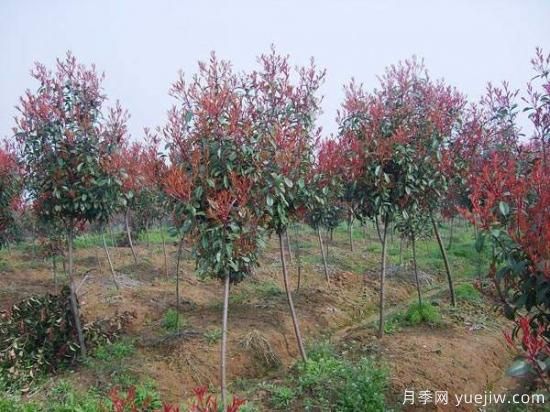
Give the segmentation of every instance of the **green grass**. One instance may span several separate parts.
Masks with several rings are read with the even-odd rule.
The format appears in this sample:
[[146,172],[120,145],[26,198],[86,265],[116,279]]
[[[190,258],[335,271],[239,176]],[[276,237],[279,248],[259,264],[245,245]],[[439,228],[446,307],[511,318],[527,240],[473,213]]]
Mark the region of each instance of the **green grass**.
[[220,328],[217,328],[206,331],[203,335],[207,343],[210,345],[216,344],[221,338],[222,334],[222,332]]
[[459,285],[455,287],[455,295],[457,300],[466,302],[475,303],[481,301],[481,294],[472,284],[468,283],[464,283]]
[[387,374],[386,370],[378,366],[371,358],[365,357],[352,362],[337,354],[331,346],[325,342],[318,347],[310,350],[308,361],[297,363],[293,387],[303,405],[305,411],[329,411],[334,410],[344,412],[372,412],[384,410],[384,393],[388,385]]
[[439,311],[438,307],[432,305],[428,303],[423,303],[422,305],[418,303],[413,303],[415,304],[410,305],[404,316],[404,320],[410,325],[417,325],[423,323],[434,324],[438,324],[441,319],[441,315]]
[[291,370],[291,374],[282,381],[275,383],[260,383],[255,389],[266,391],[269,395],[268,402],[269,410],[277,411],[298,410],[308,411],[371,412],[384,410],[384,394],[388,386],[388,372],[372,359],[368,357],[363,357],[352,361],[337,353],[334,347],[328,341],[322,341],[308,347],[308,359],[305,363],[299,360]]
[[171,235],[168,229],[164,228],[162,232],[160,228],[150,229],[150,230],[146,232],[141,232],[138,237],[137,241],[144,244],[148,243],[152,245],[162,245],[162,237],[164,232],[165,243],[175,242],[178,241],[177,237]]
[[168,331],[173,332],[180,328],[184,327],[186,324],[185,319],[174,309],[168,309],[164,314],[161,323],[164,329]]
[[[75,389],[73,384],[66,380],[61,380],[54,386],[48,389],[42,401],[31,401],[22,399],[18,396],[4,395],[0,395],[0,412],[93,412],[108,411],[112,410],[111,403],[107,394],[94,388],[84,392],[79,391]],[[136,393],[135,402],[140,410],[159,410],[162,406],[159,395],[155,387],[149,383],[142,383],[135,385]],[[121,395],[124,399],[126,396],[123,389]],[[144,405],[148,405],[146,409],[141,409]]]
[[107,345],[101,345],[96,348],[94,354],[95,358],[101,361],[110,362],[115,361],[119,361],[134,354],[135,350],[134,344],[129,340],[121,340]]

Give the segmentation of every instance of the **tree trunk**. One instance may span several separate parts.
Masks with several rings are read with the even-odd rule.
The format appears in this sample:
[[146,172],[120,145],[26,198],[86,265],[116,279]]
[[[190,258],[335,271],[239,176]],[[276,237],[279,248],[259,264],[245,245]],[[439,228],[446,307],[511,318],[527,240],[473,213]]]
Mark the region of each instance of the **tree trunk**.
[[160,232],[161,230],[162,245],[163,249],[164,263],[164,273],[167,280],[168,278],[168,260],[167,253],[165,236],[164,232],[164,228],[161,224]]
[[52,266],[53,274],[54,288],[56,295],[58,291],[57,272],[57,266],[55,253],[52,257]]
[[114,268],[107,245],[105,237],[105,233],[103,229],[102,232],[102,238],[103,246],[109,265],[112,277],[113,282],[117,290],[121,289],[120,288],[118,283],[116,279],[116,274]]
[[430,214],[430,218],[432,223],[433,228],[439,247],[441,253],[443,258],[448,280],[449,285],[449,289],[451,300],[452,306],[456,306],[456,301],[453,283],[452,276],[448,259],[445,248],[442,242],[436,222],[432,214]]
[[298,274],[297,281],[296,292],[299,292],[301,284],[301,266],[300,245],[300,241],[298,231],[295,225],[295,230],[296,246],[295,251],[297,264]]
[[289,283],[285,257],[284,253],[284,249],[282,233],[278,233],[281,260],[282,264],[283,274],[283,279],[288,302],[290,310],[295,334],[299,351],[303,361],[307,361],[307,356],[305,350],[299,326],[297,317],[293,302]]
[[95,256],[96,258],[98,271],[101,276],[103,273],[102,266],[99,255],[97,247],[94,247]]
[[329,286],[330,288],[330,277],[328,271],[327,258],[326,260],[325,251],[323,246],[323,242],[320,228],[317,229],[317,230],[320,249],[322,257],[323,262],[324,272],[328,287]]
[[380,226],[377,215],[374,219],[376,229],[377,233],[380,243],[383,243],[383,240],[381,232]]
[[355,251],[354,250],[353,235],[353,218],[351,212],[348,220],[348,231],[350,247],[351,252]]
[[32,226],[31,237],[32,235],[32,258],[33,264],[36,260],[36,229],[34,223]]
[[420,285],[417,268],[416,247],[415,237],[415,233],[413,231],[411,238],[412,243],[413,259],[413,267],[417,289],[419,302],[420,306],[422,306],[421,286]]
[[228,323],[229,289],[230,291],[230,277],[228,274],[225,279],[224,294],[223,314],[222,323],[222,337],[220,359],[220,376],[221,396],[222,410],[226,410],[226,355],[227,345]]
[[446,249],[449,250],[451,249],[453,238],[453,228],[454,218],[451,218],[450,221],[450,231],[448,244]]
[[285,230],[286,241],[288,250],[289,262],[291,265],[293,261],[292,254],[291,244],[289,235],[288,230]]
[[82,328],[80,320],[80,317],[77,300],[74,287],[74,276],[73,253],[73,230],[72,225],[67,234],[69,267],[68,270],[69,277],[70,297],[71,310],[72,310],[79,343],[81,351],[82,357],[85,359],[87,356],[87,351]]
[[399,252],[399,266],[402,266],[403,262],[403,237],[400,237]]
[[111,240],[111,246],[113,249],[113,256],[115,256],[117,260],[118,259],[121,257],[117,255],[115,255],[115,253],[117,247],[117,243],[115,242],[115,238],[113,232],[112,224],[110,219],[109,218],[108,224],[109,232]]
[[176,330],[179,331],[179,320],[180,300],[179,281],[180,277],[179,275],[180,263],[184,240],[182,236],[180,242],[177,255],[176,272],[176,310],[178,315],[176,319]]
[[325,247],[325,259],[328,259],[329,253],[329,245],[330,241],[329,236],[329,232],[327,229],[327,238],[325,242],[324,241]]
[[388,218],[387,214],[384,219],[384,227],[382,237],[382,255],[381,262],[380,285],[380,290],[379,313],[379,329],[378,334],[379,338],[383,338],[384,334],[385,318],[384,308],[385,298],[385,283],[386,265],[387,243],[387,236]]
[[136,252],[134,248],[132,240],[131,231],[129,223],[129,209],[127,209],[125,215],[125,223],[127,234],[127,236],[131,250],[135,264],[137,265],[138,262]]

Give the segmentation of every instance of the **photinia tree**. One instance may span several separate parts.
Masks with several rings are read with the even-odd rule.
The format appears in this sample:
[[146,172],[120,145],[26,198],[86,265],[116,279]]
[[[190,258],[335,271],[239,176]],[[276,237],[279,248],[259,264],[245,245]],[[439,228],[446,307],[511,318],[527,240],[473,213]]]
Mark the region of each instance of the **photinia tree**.
[[120,108],[114,109],[106,115],[102,110],[106,98],[101,87],[103,75],[98,75],[94,66],[88,68],[78,63],[72,53],[67,53],[66,58],[58,60],[54,74],[41,64],[36,65],[31,75],[40,83],[35,92],[27,91],[20,101],[14,131],[20,146],[21,157],[25,166],[26,191],[33,200],[35,212],[43,219],[62,226],[66,236],[68,252],[68,271],[70,286],[70,299],[82,355],[86,357],[86,347],[83,336],[74,284],[73,241],[77,227],[87,222],[107,219],[119,203],[120,177],[110,172],[108,166],[121,137],[119,130],[123,126],[125,119]]
[[[360,212],[365,218],[380,219],[385,224],[381,237],[382,242],[379,337],[384,335],[384,291],[387,243],[387,234],[390,223],[400,214],[405,218],[423,209],[427,210],[432,219],[434,230],[438,236],[434,215],[443,196],[447,182],[444,174],[438,170],[442,149],[449,139],[462,105],[462,97],[453,89],[440,82],[433,82],[429,77],[423,64],[414,59],[388,68],[380,80],[380,87],[369,94],[353,81],[346,89],[346,97],[339,117],[341,141],[347,149],[349,173],[355,180],[355,195]],[[454,298],[451,275],[444,249],[441,249],[447,271],[452,302]]]
[[[550,125],[550,118],[547,114],[549,85],[547,79],[547,68],[550,57],[544,56],[540,49],[532,63],[538,74],[528,85],[526,102],[530,105],[525,108],[533,124],[534,133],[529,143],[521,143],[518,122],[519,107],[515,100],[519,92],[509,90],[505,84],[502,88],[488,87],[488,96],[483,99],[485,114],[486,139],[482,156],[478,157],[475,165],[471,166],[467,177],[470,206],[460,210],[469,220],[482,230],[482,236],[490,238],[494,251],[489,276],[494,280],[497,292],[502,301],[506,315],[518,323],[512,334],[507,334],[507,341],[515,348],[514,338],[521,336],[520,346],[526,362],[543,378],[548,374],[548,361],[550,353],[550,213],[550,169],[547,162],[545,143]],[[542,80],[541,91],[537,90],[534,82]]]
[[6,144],[5,147],[0,147],[0,248],[7,245],[15,239],[17,213],[22,209],[22,188],[23,180],[22,169],[17,160],[15,153]]
[[319,146],[319,152],[317,156],[317,162],[306,180],[306,185],[308,194],[306,221],[317,233],[319,245],[324,267],[324,272],[327,283],[330,287],[330,279],[328,271],[327,259],[321,233],[321,228],[325,228],[330,231],[336,227],[341,219],[343,208],[340,201],[342,193],[342,186],[339,174],[340,152],[337,140],[322,140]]
[[281,56],[272,48],[271,53],[260,56],[259,61],[261,68],[248,76],[245,86],[246,101],[250,106],[254,133],[258,135],[259,141],[258,152],[262,162],[262,186],[267,194],[264,209],[270,218],[263,222],[266,229],[277,234],[279,242],[284,284],[299,351],[302,359],[306,361],[306,354],[292,297],[283,245],[283,238],[291,221],[298,211],[305,206],[307,199],[306,179],[314,161],[315,146],[319,138],[320,130],[315,125],[316,118],[320,111],[320,99],[316,94],[324,79],[326,73],[317,69],[313,60],[308,66],[298,68],[292,72],[288,56]]
[[219,61],[213,53],[208,63],[199,63],[199,71],[188,83],[183,76],[171,86],[171,95],[177,99],[177,103],[169,113],[168,122],[163,131],[168,144],[170,167],[164,180],[165,191],[174,203],[176,221],[182,233],[194,239],[192,251],[195,258],[199,275],[212,277],[224,282],[224,307],[223,311],[220,374],[222,405],[226,405],[226,355],[228,308],[230,284],[242,281],[258,263],[258,252],[265,242],[265,197],[263,179],[263,152],[258,149],[258,137],[253,131],[251,108],[245,104],[240,78],[234,74],[228,61]]

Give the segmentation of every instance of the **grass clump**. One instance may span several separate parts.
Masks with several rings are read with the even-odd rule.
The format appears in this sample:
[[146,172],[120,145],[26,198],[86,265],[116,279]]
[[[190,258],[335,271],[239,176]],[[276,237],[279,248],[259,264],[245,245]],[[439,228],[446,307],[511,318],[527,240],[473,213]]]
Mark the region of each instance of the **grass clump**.
[[390,335],[399,331],[402,327],[405,322],[406,324],[405,318],[405,314],[402,312],[398,312],[392,315],[391,315],[386,319],[384,327],[384,331],[385,333]]
[[216,328],[206,331],[203,335],[207,343],[210,345],[216,344],[221,338],[222,334],[222,332],[220,328]]
[[337,354],[329,343],[323,342],[309,349],[309,357],[307,361],[298,363],[291,378],[286,386],[277,386],[270,388],[272,407],[281,410],[288,410],[294,407],[307,411],[368,412],[376,412],[384,409],[384,393],[388,384],[387,372],[381,368],[370,358],[365,357],[353,362]]
[[410,305],[405,315],[405,321],[410,325],[417,325],[422,323],[437,324],[441,321],[441,315],[438,308],[430,304],[422,304],[416,303],[411,305]]
[[481,294],[472,284],[468,283],[463,284],[459,285],[455,288],[455,295],[457,300],[466,302],[475,303],[481,301]]
[[285,411],[288,410],[296,398],[296,392],[291,388],[287,386],[281,385],[271,384],[263,385],[263,389],[267,390],[270,394],[270,406],[275,410]]
[[168,331],[173,332],[182,327],[185,326],[185,321],[179,312],[174,309],[168,309],[164,314],[163,318],[161,322],[163,328]]
[[115,342],[111,344],[99,345],[96,349],[94,355],[95,358],[101,361],[109,362],[121,360],[134,354],[135,348],[132,342],[128,340],[121,340]]

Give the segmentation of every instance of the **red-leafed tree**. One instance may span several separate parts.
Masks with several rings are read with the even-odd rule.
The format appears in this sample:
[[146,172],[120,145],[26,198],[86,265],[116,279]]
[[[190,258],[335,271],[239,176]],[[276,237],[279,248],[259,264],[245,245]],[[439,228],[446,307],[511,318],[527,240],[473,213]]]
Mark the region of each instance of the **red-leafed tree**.
[[87,222],[107,219],[119,205],[120,195],[120,176],[110,172],[109,165],[121,138],[121,130],[125,129],[123,112],[119,107],[105,114],[103,107],[106,98],[101,87],[103,76],[97,73],[94,66],[88,68],[78,63],[74,56],[68,52],[64,60],[58,59],[55,72],[50,71],[43,65],[37,63],[31,75],[40,83],[35,92],[29,91],[21,98],[14,131],[20,146],[20,151],[25,170],[26,189],[34,204],[34,210],[42,219],[63,227],[66,235],[69,262],[68,271],[71,292],[70,299],[82,355],[86,357],[86,348],[80,318],[74,284],[73,241],[77,227]]
[[307,212],[305,219],[308,224],[317,232],[318,241],[323,262],[325,278],[330,287],[330,280],[325,249],[323,245],[323,238],[320,229],[325,228],[329,230],[333,229],[340,221],[344,210],[341,199],[342,192],[341,169],[341,152],[338,141],[331,139],[322,140],[319,145],[317,157],[317,161],[306,180],[306,185],[308,193],[308,200],[306,204]]
[[16,235],[16,230],[17,213],[22,210],[22,192],[23,182],[22,169],[17,160],[15,153],[7,145],[4,147],[0,147],[0,248],[7,245],[15,239]]
[[312,59],[310,65],[292,70],[287,56],[281,56],[272,48],[271,53],[260,56],[259,60],[260,68],[249,76],[245,85],[247,102],[250,106],[254,133],[259,137],[259,154],[262,164],[262,186],[267,192],[264,207],[270,219],[265,221],[264,227],[278,234],[284,284],[300,354],[305,361],[306,354],[292,297],[283,245],[283,237],[286,233],[289,223],[299,209],[303,207],[308,198],[305,180],[312,166],[314,159],[315,146],[319,138],[320,130],[315,124],[320,108],[321,99],[316,94],[324,79],[325,72],[317,69]]
[[[145,129],[145,135],[143,141],[130,143],[126,139],[124,144],[113,160],[113,168],[125,171],[122,180],[122,190],[126,200],[126,206],[124,210],[126,234],[135,264],[138,261],[132,234],[148,233],[148,230],[155,220],[161,220],[164,215],[165,198],[162,188],[162,180],[167,167],[160,149],[160,141],[158,136]],[[165,232],[161,231],[163,238],[163,248],[165,257],[164,272],[167,277],[167,261],[164,237]],[[133,226],[129,221],[133,220]]]
[[[380,80],[380,87],[371,93],[365,92],[362,87],[353,82],[346,88],[346,97],[339,117],[341,138],[348,151],[350,174],[355,180],[355,193],[358,200],[360,213],[365,217],[383,220],[382,244],[379,336],[383,336],[384,330],[385,271],[386,267],[387,233],[390,224],[398,214],[404,215],[425,212],[432,216],[433,228],[439,240],[434,215],[440,207],[448,183],[445,174],[440,170],[439,165],[443,149],[449,140],[463,103],[462,97],[453,89],[440,82],[435,82],[430,79],[422,63],[414,59],[388,68]],[[454,305],[454,295],[451,275],[444,249],[439,242],[447,271],[452,302]]]
[[[495,249],[489,275],[494,280],[497,292],[502,300],[506,315],[518,322],[513,334],[506,337],[509,343],[515,345],[512,338],[521,334],[520,346],[524,352],[526,363],[544,379],[548,373],[548,360],[550,353],[550,199],[550,169],[547,162],[545,143],[550,125],[548,113],[548,95],[550,90],[547,71],[549,57],[544,56],[538,49],[533,63],[538,75],[528,86],[526,102],[531,106],[525,107],[534,126],[534,134],[529,144],[521,143],[518,123],[519,107],[516,101],[517,91],[511,91],[505,86],[501,88],[488,87],[488,96],[484,99],[486,134],[482,155],[475,158],[476,163],[470,166],[467,177],[470,206],[462,209],[463,214],[483,231],[484,236],[489,237]],[[533,82],[542,80],[539,90]]]
[[193,240],[193,251],[199,275],[214,277],[224,283],[224,302],[220,364],[220,378],[223,408],[226,404],[226,358],[228,307],[230,284],[242,281],[258,263],[259,248],[264,244],[265,194],[262,177],[265,155],[258,143],[258,137],[253,131],[252,108],[245,104],[241,78],[233,74],[230,63],[218,60],[213,53],[209,62],[199,64],[199,72],[189,80],[182,77],[172,85],[171,94],[177,99],[177,103],[169,113],[168,122],[163,131],[169,146],[170,167],[164,180],[165,191],[174,202],[176,223],[182,233]]

